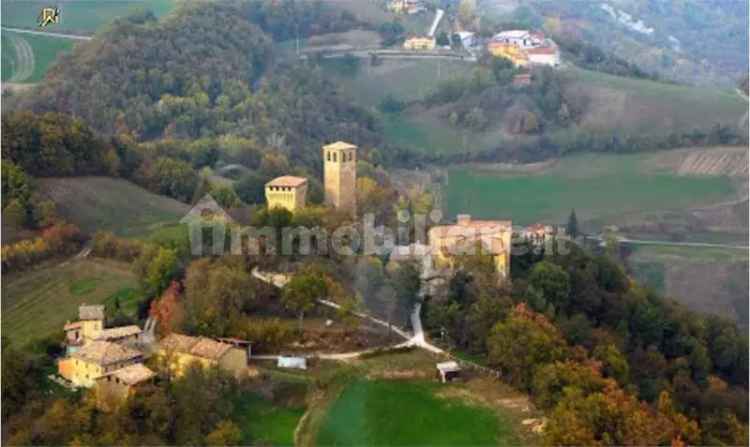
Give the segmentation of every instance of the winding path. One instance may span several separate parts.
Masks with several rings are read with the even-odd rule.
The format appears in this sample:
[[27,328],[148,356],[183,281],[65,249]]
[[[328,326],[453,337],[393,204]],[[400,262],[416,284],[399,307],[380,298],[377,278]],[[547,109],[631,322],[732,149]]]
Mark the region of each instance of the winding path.
[[[420,313],[422,304],[418,302],[414,307],[410,317],[413,330],[413,334],[398,328],[381,319],[362,312],[353,312],[353,315],[390,329],[406,341],[392,346],[389,348],[416,347],[438,354],[444,354],[445,351],[427,342],[423,330]],[[254,277],[275,287],[279,288],[283,288],[289,280],[286,275],[275,273],[263,273],[256,266],[251,272]],[[370,349],[366,350],[345,353],[323,354],[317,354],[313,357],[330,360],[347,360],[356,358],[366,353],[376,351],[379,349]],[[329,300],[323,299],[318,299],[317,302],[324,306],[335,309],[340,309],[340,305]],[[266,356],[254,356],[254,358],[259,359],[273,360],[278,358],[278,355],[268,355]]]

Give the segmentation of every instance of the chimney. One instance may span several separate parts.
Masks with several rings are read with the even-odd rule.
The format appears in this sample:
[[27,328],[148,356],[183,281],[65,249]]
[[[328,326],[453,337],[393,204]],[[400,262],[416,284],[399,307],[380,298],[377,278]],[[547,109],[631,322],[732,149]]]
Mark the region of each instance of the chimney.
[[471,215],[467,214],[460,214],[458,215],[457,216],[457,224],[460,226],[467,226],[470,224],[471,220]]

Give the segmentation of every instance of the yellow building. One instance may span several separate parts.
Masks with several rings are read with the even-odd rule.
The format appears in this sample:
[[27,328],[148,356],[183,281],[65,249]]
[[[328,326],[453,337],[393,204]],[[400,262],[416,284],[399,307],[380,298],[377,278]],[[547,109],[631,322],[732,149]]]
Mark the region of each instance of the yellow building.
[[91,387],[95,385],[95,380],[104,375],[133,364],[142,362],[144,356],[140,351],[114,343],[103,341],[94,341],[87,344],[67,357],[58,362],[58,370],[60,375],[71,382],[76,387]]
[[103,305],[83,305],[79,307],[79,321],[66,323],[64,330],[66,334],[66,341],[69,346],[79,346],[95,340],[99,337],[103,329],[105,316],[105,309]]
[[463,255],[477,254],[492,255],[496,270],[503,279],[509,278],[512,229],[511,221],[474,220],[468,215],[458,215],[456,224],[436,226],[431,228],[428,233],[430,252],[436,267],[441,268],[453,268],[457,257]]
[[272,180],[265,185],[265,192],[268,209],[277,208],[283,208],[288,210],[294,212],[305,207],[308,183],[306,178],[290,176],[283,176]]
[[351,144],[340,141],[322,147],[323,149],[325,196],[325,203],[338,209],[346,210],[356,213],[356,167],[357,159],[356,155],[357,147]]
[[435,38],[431,37],[411,37],[404,40],[403,48],[407,50],[434,50],[436,46],[436,42]]
[[513,43],[501,42],[492,41],[488,44],[487,48],[489,53],[496,57],[504,57],[512,61],[515,66],[520,67],[526,67],[529,63],[529,58],[527,52],[519,46]]
[[151,382],[156,375],[152,370],[142,364],[136,363],[103,375],[96,379],[96,391],[97,407],[103,411],[112,411],[120,404],[137,391],[139,387]]
[[398,14],[414,14],[425,10],[424,6],[423,6],[419,0],[392,0],[387,4],[387,9],[392,12]]
[[197,364],[204,368],[217,367],[237,375],[247,368],[247,351],[226,343],[219,342],[203,337],[194,337],[173,333],[160,340],[158,354],[175,376],[180,377],[192,365]]

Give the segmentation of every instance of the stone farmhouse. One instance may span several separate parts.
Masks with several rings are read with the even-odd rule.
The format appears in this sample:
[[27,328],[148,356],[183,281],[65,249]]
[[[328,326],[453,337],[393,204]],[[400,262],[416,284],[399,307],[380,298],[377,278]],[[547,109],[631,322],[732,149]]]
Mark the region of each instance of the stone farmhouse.
[[104,375],[133,364],[143,362],[143,353],[138,350],[112,342],[104,341],[92,341],[58,362],[58,371],[61,376],[71,382],[73,386],[90,388],[94,386],[98,378]]
[[63,327],[66,335],[66,344],[70,350],[74,350],[78,347],[97,339],[103,330],[104,318],[104,305],[85,305],[79,306],[79,320],[75,322],[69,322]]
[[167,336],[159,342],[157,355],[165,364],[172,374],[178,377],[182,376],[192,364],[197,364],[205,368],[216,367],[237,375],[241,374],[246,368],[249,355],[249,351],[244,350],[230,344],[217,341],[203,337],[195,337],[174,333]]
[[139,390],[143,386],[152,382],[156,374],[141,363],[136,363],[103,375],[96,379],[96,390],[97,406],[104,411],[112,411],[117,407],[119,403],[124,401]]
[[64,327],[65,335],[66,355],[58,361],[58,374],[74,387],[95,388],[99,408],[104,411],[110,411],[125,398],[136,391],[137,387],[153,378],[155,373],[142,364],[145,356],[141,348],[142,329],[135,325],[110,328],[105,328],[105,307],[101,305],[81,305],[79,309],[79,321],[66,323]]

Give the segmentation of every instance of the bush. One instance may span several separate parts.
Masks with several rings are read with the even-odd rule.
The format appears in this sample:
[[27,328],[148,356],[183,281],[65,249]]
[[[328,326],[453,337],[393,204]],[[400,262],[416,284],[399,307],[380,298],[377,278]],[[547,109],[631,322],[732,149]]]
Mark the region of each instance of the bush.
[[57,224],[44,230],[40,237],[30,240],[25,240],[2,247],[2,266],[4,271],[22,271],[41,261],[57,256],[75,253],[79,249],[84,238],[77,226],[70,224]]

